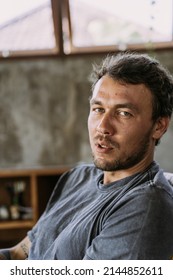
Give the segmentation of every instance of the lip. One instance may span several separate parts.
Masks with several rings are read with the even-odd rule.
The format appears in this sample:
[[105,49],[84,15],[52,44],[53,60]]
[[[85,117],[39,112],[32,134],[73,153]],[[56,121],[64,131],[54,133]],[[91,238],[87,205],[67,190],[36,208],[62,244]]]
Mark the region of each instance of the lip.
[[95,147],[97,152],[100,153],[108,153],[112,151],[113,149],[114,148],[106,143],[95,143]]

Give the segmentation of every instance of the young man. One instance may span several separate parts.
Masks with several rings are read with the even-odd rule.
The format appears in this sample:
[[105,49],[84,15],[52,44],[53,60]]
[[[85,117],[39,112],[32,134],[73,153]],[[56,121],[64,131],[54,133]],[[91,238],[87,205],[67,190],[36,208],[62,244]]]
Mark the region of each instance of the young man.
[[13,248],[1,251],[1,259],[44,259],[75,260],[86,259],[90,260],[111,259],[117,260],[124,259],[171,259],[173,255],[173,244],[172,240],[173,226],[173,191],[172,187],[164,175],[158,164],[154,160],[154,151],[161,138],[168,128],[173,108],[173,80],[170,74],[155,60],[146,55],[130,53],[125,53],[106,58],[101,66],[94,70],[93,92],[90,101],[90,111],[88,121],[88,129],[94,164],[88,164],[77,167],[63,175],[56,186],[44,213],[38,222],[23,241]]

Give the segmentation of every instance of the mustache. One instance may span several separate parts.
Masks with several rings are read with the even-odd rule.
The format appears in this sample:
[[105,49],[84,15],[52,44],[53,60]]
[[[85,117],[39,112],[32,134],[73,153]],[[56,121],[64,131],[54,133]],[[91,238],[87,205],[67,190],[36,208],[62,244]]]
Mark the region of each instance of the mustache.
[[108,144],[108,145],[113,147],[114,148],[119,148],[119,144],[113,140],[112,140],[110,136],[105,134],[99,134],[95,136],[94,139],[95,142],[104,142],[104,144]]

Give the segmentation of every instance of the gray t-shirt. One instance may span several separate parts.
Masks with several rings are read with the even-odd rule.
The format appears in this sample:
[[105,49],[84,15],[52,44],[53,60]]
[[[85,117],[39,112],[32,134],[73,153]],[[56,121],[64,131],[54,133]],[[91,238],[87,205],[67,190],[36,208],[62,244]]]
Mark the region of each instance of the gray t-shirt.
[[173,255],[173,191],[171,187],[157,164],[154,161],[146,171],[106,185],[102,185],[103,177],[103,172],[99,170],[93,165],[85,165],[79,166],[62,175],[55,188],[45,211],[37,223],[32,230],[27,233],[32,243],[29,259],[34,259],[79,260],[83,259],[94,260],[108,259],[118,260],[141,259],[171,259]]

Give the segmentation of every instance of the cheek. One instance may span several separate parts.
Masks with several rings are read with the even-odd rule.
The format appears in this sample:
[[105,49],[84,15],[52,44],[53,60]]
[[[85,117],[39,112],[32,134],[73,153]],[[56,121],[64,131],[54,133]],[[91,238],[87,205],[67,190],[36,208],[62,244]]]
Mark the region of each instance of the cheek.
[[95,121],[93,121],[93,117],[92,119],[91,115],[89,115],[88,120],[88,129],[89,133],[93,133],[91,132],[94,131],[95,125]]
[[88,126],[88,131],[90,131],[91,123],[91,119],[89,115],[87,124]]
[[121,141],[124,142],[127,146],[132,145],[137,145],[143,138],[146,133],[144,128],[141,126],[137,127],[131,126],[126,127],[125,129],[121,129],[121,132],[119,132],[119,138],[117,133],[117,138],[118,136],[120,143]]
[[88,117],[88,132],[90,141],[91,141],[91,137],[93,129],[92,126],[92,122],[90,117]]
[[144,125],[140,125],[134,129],[128,129],[126,132],[127,137],[126,138],[128,147],[129,146],[131,145],[132,148],[139,147],[144,140],[145,138],[145,140],[150,142],[150,141],[152,138],[152,129]]
[[89,117],[88,120],[88,133],[90,145],[93,150],[94,148],[94,138],[96,134],[96,129],[95,122],[93,122],[93,119]]

